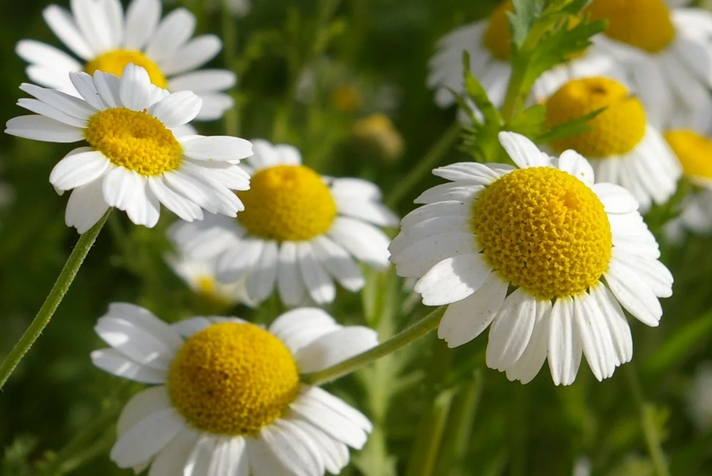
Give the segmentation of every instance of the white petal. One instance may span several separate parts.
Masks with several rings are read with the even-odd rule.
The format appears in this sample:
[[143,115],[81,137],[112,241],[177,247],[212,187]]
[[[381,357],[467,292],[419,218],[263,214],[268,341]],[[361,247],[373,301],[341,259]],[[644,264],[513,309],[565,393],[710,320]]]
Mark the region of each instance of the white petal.
[[147,72],[144,68],[129,63],[124,69],[119,79],[120,83],[120,89],[119,89],[121,101],[124,106],[135,111],[142,111],[149,108],[151,105],[150,95],[151,97],[151,81]]
[[549,365],[554,385],[569,385],[574,382],[580,363],[582,352],[581,345],[575,331],[573,317],[573,300],[569,297],[559,297],[556,301],[552,309],[549,325],[548,352]]
[[56,5],[50,5],[43,10],[43,16],[46,22],[55,35],[78,56],[86,61],[94,57],[94,53],[87,43],[85,37],[80,33],[72,16],[69,11]]
[[22,98],[18,100],[17,105],[37,114],[44,116],[70,126],[81,129],[85,129],[87,126],[87,121],[69,115],[47,104],[36,99]]
[[342,400],[319,387],[306,385],[302,385],[302,388],[300,392],[302,396],[318,400],[323,404],[328,406],[352,421],[367,432],[371,432],[373,429],[371,422],[359,411],[349,405]]
[[485,281],[492,270],[480,254],[470,254],[447,258],[433,266],[415,285],[415,291],[422,295],[423,304],[430,306],[437,306],[462,300],[474,293]]
[[47,142],[70,143],[84,140],[84,133],[83,129],[68,125],[47,117],[36,115],[27,115],[15,117],[7,121],[6,126],[5,133],[23,138]]
[[218,213],[221,206],[219,200],[212,194],[208,184],[191,174],[185,173],[179,170],[164,173],[162,177],[170,188],[175,192],[190,200],[211,213]]
[[368,222],[378,226],[389,227],[395,227],[399,222],[398,217],[389,209],[384,205],[377,202],[361,200],[357,200],[349,197],[345,198],[337,195],[334,195],[338,213]]
[[237,137],[221,136],[212,136],[208,137],[194,136],[180,140],[185,155],[196,160],[208,160],[231,161],[240,160],[252,155],[252,144],[248,141]]
[[121,86],[120,79],[116,76],[112,74],[99,71],[96,71],[93,76],[95,85],[102,100],[110,107],[122,107],[123,105],[120,93]]
[[67,226],[76,227],[78,234],[83,234],[96,224],[109,208],[103,197],[102,185],[102,181],[97,181],[73,190],[68,201],[65,216],[65,222]]
[[[378,186],[366,180],[354,178],[341,178],[332,181],[330,187],[331,191],[335,196],[350,197],[360,200],[366,200],[377,201],[381,200],[382,196],[381,192]],[[292,154],[296,152],[297,156],[290,162],[294,165],[298,165],[302,162],[298,155],[298,152],[295,148]]]
[[98,111],[84,100],[56,90],[48,89],[27,83],[23,83],[20,87],[20,89],[35,97],[41,101],[63,112],[79,119],[86,120]]
[[294,356],[301,373],[315,372],[326,368],[348,359],[373,347],[378,344],[378,337],[376,332],[370,328],[359,326],[348,326],[323,335],[299,350]]
[[157,0],[133,0],[129,5],[126,12],[125,33],[124,47],[128,49],[142,50],[148,40],[153,34],[157,28],[161,13],[161,2]]
[[501,177],[501,173],[493,169],[485,164],[481,164],[473,162],[464,162],[462,163],[457,163],[434,169],[432,173],[437,176],[454,182],[463,183],[474,185],[487,185]]
[[151,465],[148,476],[172,476],[182,474],[185,467],[187,458],[197,442],[198,434],[186,428],[178,432],[171,442],[162,449],[151,463]]
[[162,60],[160,65],[162,72],[166,75],[171,75],[183,73],[199,67],[206,63],[216,56],[220,50],[222,46],[220,39],[214,35],[202,35],[191,40],[170,56]]
[[174,10],[164,17],[156,32],[148,42],[145,52],[147,56],[157,62],[160,68],[162,60],[170,57],[180,48],[185,44],[192,35],[195,28],[196,19],[194,15],[184,8],[179,8]]
[[70,73],[69,78],[79,94],[89,105],[98,110],[103,110],[108,108],[107,103],[101,98],[94,81],[93,77],[86,73],[82,72]]
[[348,253],[342,248],[325,236],[322,235],[315,238],[312,243],[312,249],[317,259],[324,267],[328,273],[332,276],[346,289],[354,292],[359,290],[365,285],[365,280],[358,266]]
[[94,365],[105,371],[117,376],[142,383],[157,384],[166,382],[166,372],[143,366],[129,359],[125,355],[114,349],[102,349],[91,352],[91,358]]
[[454,216],[469,217],[471,204],[458,201],[447,201],[424,205],[412,211],[403,217],[402,222],[402,227],[404,228],[412,226],[421,221],[432,218],[443,216]]
[[205,69],[188,73],[170,79],[169,88],[175,91],[187,90],[196,93],[222,91],[232,88],[236,83],[236,74],[230,71],[221,69]]
[[604,205],[604,210],[608,213],[622,214],[636,211],[638,208],[638,203],[631,193],[622,187],[608,183],[597,183],[592,188]]
[[329,406],[324,404],[321,400],[309,398],[308,396],[301,396],[289,405],[290,410],[326,433],[333,438],[354,448],[361,449],[366,442],[367,438],[366,432],[350,419],[336,411]]
[[604,317],[596,312],[595,301],[585,292],[584,294],[574,297],[574,320],[575,330],[590,368],[596,378],[600,381],[611,376],[619,363],[616,358],[609,331]]
[[300,242],[296,244],[297,248],[297,256],[299,268],[307,290],[310,296],[316,303],[321,304],[333,302],[335,295],[335,287],[333,282],[322,266],[317,260],[308,242]]
[[567,150],[562,153],[557,161],[555,161],[555,165],[561,170],[567,172],[581,180],[588,185],[593,186],[595,177],[593,169],[588,161],[580,154],[573,150]]
[[129,468],[141,463],[154,455],[169,443],[185,425],[183,421],[173,408],[168,408],[149,415],[134,425],[120,437],[112,449],[110,455],[111,459],[121,468]]
[[115,48],[118,46],[112,42],[111,33],[112,29],[109,24],[103,8],[102,2],[94,0],[70,0],[70,4],[73,15],[78,28],[95,54],[99,54]]
[[119,437],[123,436],[131,427],[140,422],[150,415],[172,407],[168,394],[166,385],[152,386],[136,394],[128,401],[118,418],[116,426],[116,432]]
[[276,457],[284,466],[288,468],[297,476],[318,476],[324,474],[324,467],[313,441],[296,425],[288,420],[278,419],[270,425],[262,428],[260,438],[265,442]]
[[49,68],[66,71],[82,71],[82,65],[73,58],[64,52],[52,46],[33,40],[21,40],[16,46],[15,51],[21,58],[30,63],[45,66]]
[[536,298],[520,287],[506,298],[500,310],[490,327],[489,338],[486,354],[486,363],[488,367],[498,370],[503,371],[510,367],[521,357],[529,343],[532,336],[536,319],[536,313],[537,307]]
[[536,317],[533,333],[526,349],[518,361],[511,366],[506,371],[507,378],[511,381],[518,380],[523,384],[526,384],[533,380],[539,372],[547,357],[549,332],[549,322],[552,306],[550,301],[536,301]]
[[86,152],[68,155],[55,165],[50,174],[49,182],[58,189],[63,190],[70,190],[85,185],[98,179],[105,174],[109,168],[110,164],[109,160],[99,151],[88,151]]
[[482,333],[490,324],[500,310],[505,299],[508,285],[497,273],[493,272],[476,292],[467,298],[453,303],[448,306],[438,328],[438,337],[445,340],[451,349],[471,341]]
[[522,135],[510,132],[500,132],[498,136],[501,144],[511,158],[519,168],[540,167],[546,167],[550,165],[550,160],[536,146],[531,140]]
[[163,123],[166,127],[171,128],[177,127],[186,124],[194,119],[197,115],[202,105],[202,100],[191,91],[178,91],[170,95],[161,101],[151,106],[149,112]]
[[241,246],[228,249],[219,259],[217,269],[217,275],[220,280],[224,282],[233,282],[239,279],[247,273],[252,271],[257,263],[265,242],[261,239],[257,238],[248,238],[241,241]]
[[249,299],[255,302],[260,302],[266,299],[271,293],[274,287],[277,275],[278,257],[278,245],[273,241],[266,241],[258,261],[255,266],[254,270],[248,274],[246,282],[246,287]]
[[279,294],[282,302],[289,306],[293,306],[299,304],[302,300],[306,291],[298,266],[296,242],[283,242],[280,247],[278,274],[277,281]]
[[[409,247],[417,242],[422,242],[420,246],[427,246],[428,240],[422,241],[430,236],[433,241],[439,238],[435,235],[456,235],[462,237],[467,234],[472,235],[473,231],[470,217],[458,216],[449,216],[445,215],[426,219],[411,226],[404,228],[389,245],[389,250],[392,254],[391,261],[395,262],[402,261],[408,261],[408,259],[401,260],[398,255]],[[472,237],[468,245],[470,250],[477,248]],[[394,259],[394,255],[398,257]]]
[[251,471],[251,476],[294,476],[293,472],[286,469],[282,463],[277,458],[271,450],[268,444],[258,437],[256,438],[246,438],[247,450],[248,458]]
[[377,228],[371,225],[352,218],[344,217],[337,217],[334,222],[328,234],[333,238],[335,242],[343,247],[350,253],[358,259],[378,269],[383,269],[387,267],[389,254],[388,249],[389,239],[386,234]]
[[346,445],[336,440],[317,427],[304,420],[294,419],[293,421],[311,438],[313,439],[323,461],[325,466],[326,471],[332,474],[339,474],[349,462],[349,451]]
[[203,213],[200,206],[173,191],[164,183],[162,178],[156,177],[148,177],[147,182],[151,191],[161,203],[183,220],[190,222],[203,219]]
[[234,99],[230,95],[223,93],[215,93],[202,92],[197,93],[203,102],[202,107],[196,119],[198,121],[211,121],[221,118],[227,110],[231,109],[234,105]]
[[282,341],[290,350],[294,354],[318,338],[341,328],[328,313],[321,309],[308,307],[303,307],[281,314],[271,325],[268,330]]
[[483,187],[482,185],[472,185],[466,184],[464,185],[460,182],[456,182],[437,185],[427,190],[418,196],[413,203],[422,204],[428,204],[445,201],[455,201],[470,202]]
[[658,299],[649,286],[642,281],[637,275],[625,266],[616,266],[614,261],[612,261],[609,269],[604,275],[609,288],[625,309],[629,311],[632,315],[645,324],[652,327],[657,327],[662,316],[662,309]]
[[616,355],[621,364],[629,362],[633,354],[633,345],[630,327],[618,302],[615,298],[602,282],[600,282],[590,288],[591,299],[595,300],[595,305],[602,314],[607,322]]

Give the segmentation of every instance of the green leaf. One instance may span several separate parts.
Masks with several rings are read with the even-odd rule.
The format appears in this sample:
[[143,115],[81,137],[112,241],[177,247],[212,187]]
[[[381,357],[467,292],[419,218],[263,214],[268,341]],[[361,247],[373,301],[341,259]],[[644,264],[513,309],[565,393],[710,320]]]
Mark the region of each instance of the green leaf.
[[549,129],[544,133],[534,137],[535,142],[540,143],[546,143],[566,138],[577,135],[581,133],[590,131],[591,128],[588,122],[599,114],[605,110],[605,108],[601,108],[584,115],[576,118],[572,120]]
[[540,18],[544,10],[544,2],[541,0],[513,0],[514,12],[507,13],[509,20],[512,42],[514,49],[520,49],[523,45],[532,27]]

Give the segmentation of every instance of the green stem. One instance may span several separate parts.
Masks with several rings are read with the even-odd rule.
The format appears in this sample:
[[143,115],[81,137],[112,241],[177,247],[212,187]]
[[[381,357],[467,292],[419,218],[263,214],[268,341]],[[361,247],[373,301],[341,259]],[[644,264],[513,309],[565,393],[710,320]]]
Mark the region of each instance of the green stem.
[[0,366],[0,389],[1,389],[18,364],[46,327],[70,286],[111,211],[110,208],[99,221],[89,230],[80,237],[74,249],[70,255],[54,285],[50,291],[42,306],[28,328]]
[[428,316],[379,345],[369,350],[337,364],[320,371],[302,375],[302,381],[307,384],[318,385],[334,380],[353,372],[364,366],[401,348],[423,337],[437,328],[446,308],[444,305],[432,311]]
[[631,362],[626,365],[626,374],[635,402],[639,409],[641,418],[641,422],[649,455],[651,459],[657,476],[670,476],[669,468],[662,449],[661,438],[655,422],[655,406],[645,401],[635,368],[633,366]]
[[415,445],[406,476],[431,476],[436,473],[434,471],[437,458],[440,453],[443,436],[455,393],[453,389],[448,389],[438,394],[434,400],[432,406],[422,419]]
[[411,192],[428,173],[438,165],[444,155],[449,151],[459,135],[461,127],[458,123],[454,123],[450,128],[448,128],[422,159],[415,165],[405,177],[399,180],[389,195],[386,204],[392,208],[396,206],[405,196]]

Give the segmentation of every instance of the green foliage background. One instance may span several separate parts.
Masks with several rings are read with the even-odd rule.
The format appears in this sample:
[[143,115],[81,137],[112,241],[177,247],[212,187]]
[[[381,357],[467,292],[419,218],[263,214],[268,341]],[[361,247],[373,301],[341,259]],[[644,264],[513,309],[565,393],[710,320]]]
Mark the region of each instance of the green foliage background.
[[[641,476],[653,474],[641,424],[641,412],[652,414],[673,474],[688,476],[712,474],[712,433],[697,431],[687,413],[687,394],[696,365],[712,357],[712,264],[708,238],[691,237],[683,247],[663,246],[663,259],[676,277],[673,297],[663,301],[665,313],[660,327],[654,330],[632,321],[635,351],[633,362],[619,369],[612,378],[598,384],[584,364],[573,386],[554,388],[546,366],[532,384],[523,386],[484,366],[485,335],[453,352],[432,336],[326,388],[362,409],[377,425],[366,450],[354,453],[352,466],[342,474],[375,476],[476,475],[546,476],[571,475],[576,458],[590,458],[594,475]],[[393,201],[401,180],[454,123],[455,109],[438,110],[426,85],[427,63],[438,37],[456,27],[485,15],[498,3],[493,0],[254,0],[251,14],[235,21],[197,0],[182,2],[199,17],[197,33],[215,33],[223,38],[233,59],[216,58],[216,67],[227,63],[240,74],[236,111],[225,121],[197,126],[205,133],[238,132],[240,136],[292,143],[302,151],[307,164],[326,174],[363,177],[378,183],[401,216],[412,209],[411,200],[438,180],[428,177]],[[49,327],[0,395],[0,475],[46,474],[118,475],[131,473],[117,469],[106,455],[113,442],[115,414],[130,395],[142,387],[104,374],[90,364],[89,351],[102,346],[92,327],[111,301],[127,301],[144,305],[168,321],[216,310],[215,304],[194,296],[162,262],[168,248],[163,232],[173,218],[164,210],[160,224],[152,230],[131,225],[120,213],[114,213]],[[0,355],[6,354],[35,314],[77,239],[75,231],[64,226],[65,197],[58,197],[48,182],[49,170],[72,146],[44,144],[2,135],[0,139],[0,180],[13,185],[15,202],[0,212]],[[377,326],[383,339],[428,311],[402,290],[402,281],[391,273],[368,273],[368,284],[361,296],[341,292],[329,311],[340,321]],[[26,37],[59,45],[41,18],[45,0],[0,1],[0,121],[23,113],[14,103],[22,95],[17,86],[25,80],[24,63],[13,53],[16,42]],[[384,84],[398,92],[388,113],[405,140],[405,153],[399,160],[387,162],[359,149],[348,136],[354,121],[382,108],[377,98]],[[306,66],[314,67],[317,87],[313,101],[306,105],[295,100],[298,74]],[[362,104],[353,111],[340,111],[333,102],[333,89],[347,84],[359,91]],[[282,309],[274,299],[255,311],[240,307],[223,312],[270,322]],[[442,164],[468,160],[465,154],[453,149],[444,156]],[[663,210],[653,211],[648,224],[658,233]]]

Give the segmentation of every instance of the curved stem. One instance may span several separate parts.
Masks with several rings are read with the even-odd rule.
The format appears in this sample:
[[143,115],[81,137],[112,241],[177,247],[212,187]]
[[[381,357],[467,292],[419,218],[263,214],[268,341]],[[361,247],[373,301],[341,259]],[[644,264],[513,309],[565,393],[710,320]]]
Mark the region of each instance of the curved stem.
[[444,155],[448,152],[459,135],[461,127],[458,123],[455,123],[448,128],[422,159],[414,166],[406,176],[399,180],[397,184],[392,190],[387,199],[386,204],[392,208],[400,202],[440,161]]
[[0,366],[0,389],[1,389],[18,364],[46,327],[70,286],[111,211],[110,208],[99,221],[89,230],[80,237],[75,247],[66,262],[61,272],[39,311],[25,332]]
[[339,378],[355,371],[362,367],[403,347],[421,338],[436,329],[447,306],[441,306],[431,312],[428,316],[377,346],[369,350],[323,370],[302,375],[301,378],[303,382],[312,385],[319,385]]

